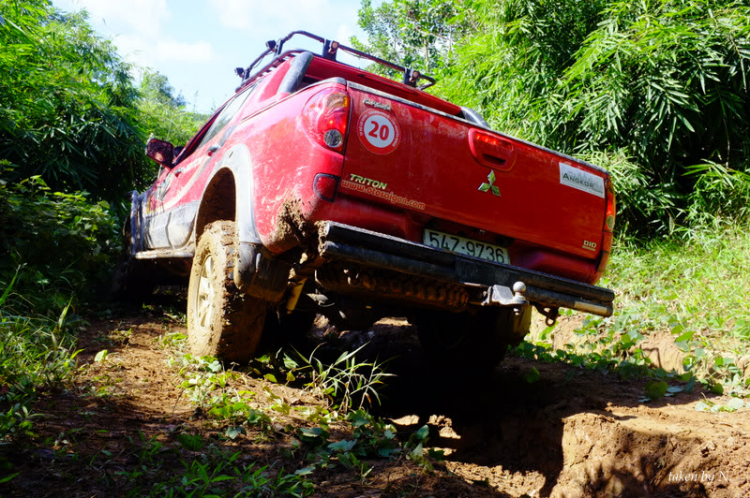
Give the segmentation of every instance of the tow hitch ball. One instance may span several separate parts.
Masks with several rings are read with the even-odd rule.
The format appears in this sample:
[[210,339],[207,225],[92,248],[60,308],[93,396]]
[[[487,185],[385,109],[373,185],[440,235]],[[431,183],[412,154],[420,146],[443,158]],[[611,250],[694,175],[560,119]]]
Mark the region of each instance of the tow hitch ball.
[[525,308],[530,304],[524,295],[526,291],[526,286],[522,281],[518,281],[513,284],[512,290],[506,286],[496,284],[488,288],[484,293],[484,299],[481,304],[483,306],[490,306],[513,307],[514,311],[517,315],[522,313]]

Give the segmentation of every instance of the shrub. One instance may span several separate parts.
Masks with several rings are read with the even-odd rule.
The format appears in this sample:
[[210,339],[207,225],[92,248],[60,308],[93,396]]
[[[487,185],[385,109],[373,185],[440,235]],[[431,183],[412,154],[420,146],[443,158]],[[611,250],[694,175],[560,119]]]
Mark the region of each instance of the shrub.
[[1,179],[11,171],[7,163],[0,163],[0,285],[5,289],[17,273],[18,277],[14,291],[15,299],[6,302],[5,306],[14,303],[42,313],[50,312],[56,315],[69,303],[72,294],[84,299],[107,278],[111,261],[117,253],[116,221],[110,213],[106,202],[90,202],[85,192],[64,193],[51,191],[42,179],[36,176],[15,182],[7,182]]

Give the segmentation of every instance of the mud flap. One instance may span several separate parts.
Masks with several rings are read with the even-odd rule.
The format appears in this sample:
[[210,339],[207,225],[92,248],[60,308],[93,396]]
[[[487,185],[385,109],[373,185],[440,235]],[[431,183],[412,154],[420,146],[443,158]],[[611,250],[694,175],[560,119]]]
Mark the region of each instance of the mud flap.
[[292,265],[274,258],[259,244],[240,242],[237,258],[235,265],[234,280],[236,287],[242,292],[269,302],[278,303],[283,297],[286,290]]

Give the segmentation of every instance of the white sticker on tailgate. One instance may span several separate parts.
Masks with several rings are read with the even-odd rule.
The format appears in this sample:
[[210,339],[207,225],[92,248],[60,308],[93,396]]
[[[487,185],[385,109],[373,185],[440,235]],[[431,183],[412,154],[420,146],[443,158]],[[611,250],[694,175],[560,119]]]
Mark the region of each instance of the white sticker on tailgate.
[[604,179],[596,175],[564,163],[559,163],[560,171],[560,183],[603,198],[605,197],[604,186]]
[[376,154],[383,155],[391,153],[398,147],[400,139],[400,131],[397,121],[390,115],[382,111],[373,109],[369,109],[362,113],[358,121],[357,129],[360,140],[366,149]]

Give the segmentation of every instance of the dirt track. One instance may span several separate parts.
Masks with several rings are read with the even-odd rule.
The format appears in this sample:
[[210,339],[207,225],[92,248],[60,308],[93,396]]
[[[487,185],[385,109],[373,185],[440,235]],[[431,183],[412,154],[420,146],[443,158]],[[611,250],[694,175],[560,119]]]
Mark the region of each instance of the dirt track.
[[[455,449],[449,457],[447,468],[463,478],[478,481],[486,480],[490,487],[510,496],[546,496],[569,497],[608,496],[704,496],[729,497],[750,496],[750,420],[748,407],[733,413],[708,413],[696,411],[694,406],[706,396],[717,404],[725,404],[727,399],[696,392],[642,404],[646,380],[626,380],[615,374],[582,370],[561,364],[548,364],[517,358],[507,358],[491,379],[457,383],[426,374],[428,370],[416,349],[412,360],[400,362],[395,370],[404,369],[400,380],[392,385],[389,400],[383,407],[383,414],[397,419],[412,414],[418,415],[419,423],[436,422],[433,445]],[[534,366],[540,373],[539,381],[529,384],[524,377]]]
[[[695,404],[705,398],[703,393],[683,394],[644,404],[640,402],[646,380],[626,380],[615,374],[582,370],[560,364],[549,364],[508,357],[492,378],[457,380],[449,365],[438,373],[423,358],[412,328],[395,320],[376,323],[372,331],[344,333],[335,345],[349,349],[370,340],[367,351],[382,358],[397,356],[388,369],[398,375],[383,393],[383,405],[373,411],[394,421],[401,435],[430,424],[430,446],[447,450],[446,462],[430,474],[408,462],[373,461],[374,471],[365,479],[357,479],[349,469],[328,469],[313,475],[317,496],[544,496],[567,497],[612,496],[700,496],[733,497],[750,496],[750,408],[731,413],[707,413],[695,411]],[[22,474],[0,491],[1,496],[67,496],[114,496],[125,491],[106,477],[132,464],[125,441],[141,432],[147,437],[158,436],[167,446],[176,427],[210,434],[211,428],[185,399],[174,371],[164,365],[170,352],[158,346],[158,338],[163,332],[179,330],[181,326],[157,312],[150,315],[94,322],[82,336],[80,361],[90,363],[97,352],[107,347],[115,372],[94,364],[80,379],[74,390],[44,395],[37,409],[45,415],[36,421],[37,442],[49,438],[50,448],[25,449],[14,455]],[[280,397],[299,403],[314,403],[309,394],[242,374],[242,382],[257,393],[267,387]],[[230,445],[243,448],[256,462],[278,461],[279,451],[270,443],[258,444],[250,440]],[[112,385],[115,395],[104,397],[90,396],[91,388],[101,385],[104,374],[120,379]],[[76,461],[90,459],[97,464],[79,467],[61,457],[61,433]],[[539,380],[531,384],[524,379],[533,366],[540,372]],[[720,405],[728,400],[704,394]],[[101,461],[104,448],[112,457]],[[131,334],[113,333],[133,329]]]

